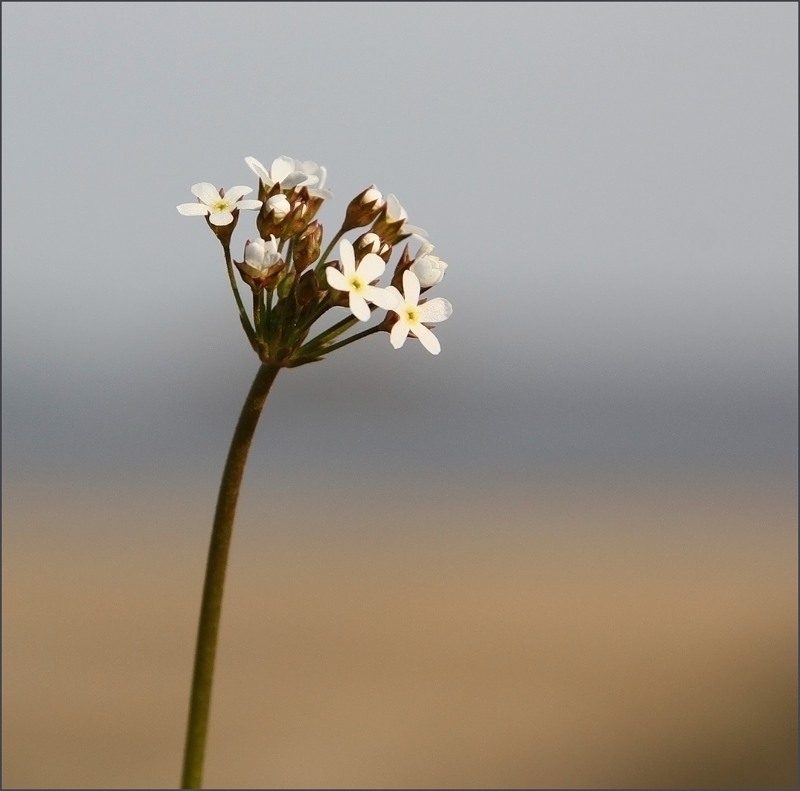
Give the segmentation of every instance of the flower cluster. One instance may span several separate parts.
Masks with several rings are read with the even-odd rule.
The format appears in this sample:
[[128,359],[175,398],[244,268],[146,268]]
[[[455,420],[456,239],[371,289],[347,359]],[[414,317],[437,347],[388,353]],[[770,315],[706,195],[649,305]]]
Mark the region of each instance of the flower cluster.
[[[246,335],[261,360],[282,367],[293,367],[321,359],[332,351],[374,333],[387,331],[392,348],[400,348],[411,334],[432,354],[439,354],[441,345],[429,326],[445,320],[453,313],[451,303],[440,297],[428,300],[420,295],[441,282],[448,265],[434,254],[427,232],[408,223],[408,214],[393,194],[384,197],[374,185],[363,190],[348,205],[342,225],[322,252],[323,227],[315,218],[323,202],[333,195],[326,187],[327,169],[314,163],[283,156],[274,160],[269,168],[251,156],[244,160],[259,180],[258,199],[244,199],[254,190],[242,185],[224,191],[205,181],[190,188],[198,202],[178,205],[177,210],[185,216],[203,216],[222,244],[231,287]],[[231,251],[232,235],[241,210],[254,210],[258,238],[245,243],[242,261],[234,260]],[[314,325],[333,308],[348,308],[347,316],[308,339]],[[376,325],[341,340],[347,331],[360,322],[368,322],[376,310],[382,313]],[[406,242],[395,263],[390,285],[381,288],[379,284],[399,244]],[[252,292],[252,311],[246,310],[233,269]],[[332,251],[337,250],[339,259],[329,260]],[[418,246],[412,254],[408,242]]]

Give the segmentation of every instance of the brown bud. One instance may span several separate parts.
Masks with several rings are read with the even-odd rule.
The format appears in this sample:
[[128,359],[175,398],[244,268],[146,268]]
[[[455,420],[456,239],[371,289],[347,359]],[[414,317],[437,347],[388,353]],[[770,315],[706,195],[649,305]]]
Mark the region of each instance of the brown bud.
[[294,271],[287,271],[279,281],[277,287],[278,294],[281,299],[286,299],[294,282],[296,275]]
[[254,293],[258,293],[265,288],[271,289],[274,288],[282,271],[285,269],[285,263],[282,259],[274,264],[263,270],[251,266],[245,262],[233,261],[238,270],[244,282],[252,289]]
[[319,285],[315,272],[312,270],[297,279],[297,285],[295,292],[298,304],[305,306],[310,303],[319,301],[320,292]]
[[351,201],[347,208],[342,228],[343,231],[365,226],[375,220],[384,205],[384,199],[380,192],[372,185],[364,190]]
[[392,278],[391,285],[395,286],[402,294],[403,290],[402,283],[403,273],[410,268],[414,260],[410,257],[407,243],[403,250],[400,258],[397,264]]
[[262,239],[268,239],[272,235],[281,238],[281,230],[285,222],[286,216],[276,218],[275,213],[266,203],[272,197],[281,193],[280,183],[275,183],[264,195],[262,205],[256,220],[256,226]]
[[371,230],[380,237],[383,242],[392,246],[411,235],[408,233],[402,233],[402,228],[405,223],[405,219],[389,220],[387,216],[387,206],[384,204]]
[[371,231],[369,231],[357,238],[353,246],[357,260],[359,261],[370,252],[379,255],[387,263],[392,253],[392,248],[381,240],[379,236]]
[[292,209],[285,219],[282,230],[282,238],[287,238],[298,235],[308,226],[315,216],[323,202],[322,198],[310,196],[306,187],[300,187],[294,191],[290,197]]
[[321,241],[323,233],[323,228],[319,222],[314,221],[295,239],[293,249],[293,259],[296,270],[300,273],[319,257]]

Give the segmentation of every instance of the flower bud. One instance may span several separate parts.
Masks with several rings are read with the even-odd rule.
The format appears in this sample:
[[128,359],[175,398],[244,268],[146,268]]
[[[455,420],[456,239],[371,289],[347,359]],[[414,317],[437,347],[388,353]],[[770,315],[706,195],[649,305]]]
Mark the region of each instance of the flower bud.
[[300,234],[311,223],[323,202],[323,198],[310,196],[307,188],[303,186],[296,190],[291,197],[292,210],[285,220],[285,224],[282,230],[282,238],[288,238]]
[[390,246],[393,246],[403,239],[410,235],[410,232],[404,233],[403,228],[405,224],[405,218],[391,219],[387,214],[387,205],[385,202],[375,221],[372,228],[372,232],[379,236],[382,241]]
[[323,229],[320,222],[314,221],[295,239],[293,250],[293,260],[295,268],[298,272],[302,271],[319,258],[321,241],[323,233]]
[[[275,183],[265,195],[262,205],[256,220],[256,226],[262,239],[267,239],[271,236],[276,236],[281,238],[281,227],[286,215],[284,213],[280,218],[276,218],[273,208],[275,204],[274,198],[282,198],[286,200],[284,195],[281,192],[280,183]],[[286,207],[280,201],[277,201],[279,210]],[[274,202],[270,206],[270,201]]]
[[403,290],[403,276],[404,272],[410,269],[413,260],[409,254],[408,244],[406,244],[402,252],[390,284],[402,292]]
[[312,302],[318,302],[320,295],[319,283],[315,273],[312,269],[298,279],[295,293],[298,304],[304,306]]
[[283,274],[277,285],[277,290],[278,294],[281,299],[286,299],[290,292],[296,276],[295,271],[288,271]]
[[277,250],[277,241],[273,235],[269,240],[259,239],[252,242],[248,240],[245,245],[244,262],[233,261],[244,280],[256,294],[264,288],[273,288],[285,264]]
[[271,212],[274,219],[279,222],[287,216],[292,209],[291,205],[285,195],[281,194],[277,194],[267,199],[266,202],[267,213]]
[[354,244],[354,249],[356,254],[356,258],[359,260],[369,253],[375,253],[388,262],[392,249],[388,244],[383,243],[378,235],[372,232],[367,232],[358,238]]
[[351,201],[347,208],[342,228],[343,232],[354,228],[366,226],[374,220],[384,206],[383,195],[372,185],[364,190]]
[[409,269],[419,278],[421,289],[426,289],[436,285],[441,282],[443,278],[448,265],[437,256],[428,253],[417,258]]

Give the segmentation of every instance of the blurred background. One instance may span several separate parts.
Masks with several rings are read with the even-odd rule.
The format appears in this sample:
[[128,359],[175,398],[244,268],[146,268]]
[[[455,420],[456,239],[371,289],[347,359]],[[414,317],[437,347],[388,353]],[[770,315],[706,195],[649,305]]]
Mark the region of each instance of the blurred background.
[[[242,494],[229,570],[206,770],[208,787],[794,787],[797,782],[797,5],[782,3],[58,3],[2,4],[3,787],[170,787],[178,783],[199,598],[216,489],[233,426],[257,365],[238,324],[217,242],[202,221],[177,214],[195,181],[258,186],[243,157],[269,162],[284,154],[325,164],[334,196],[319,213],[328,235],[337,229],[349,200],[369,184],[395,194],[450,267],[436,293],[453,302],[454,316],[437,329],[443,352],[434,358],[412,341],[396,352],[382,334],[354,344],[321,363],[280,374],[255,441]],[[233,251],[256,234],[251,217],[241,216]]]

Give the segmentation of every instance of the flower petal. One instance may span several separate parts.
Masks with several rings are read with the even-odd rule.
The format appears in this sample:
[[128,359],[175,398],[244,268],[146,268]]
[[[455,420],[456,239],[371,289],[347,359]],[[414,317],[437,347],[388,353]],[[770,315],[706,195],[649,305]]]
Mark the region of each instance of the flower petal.
[[343,274],[334,266],[328,266],[326,269],[327,282],[331,287],[341,291],[350,291],[350,284]]
[[427,231],[419,227],[406,223],[404,223],[401,229],[403,233],[408,233],[427,239],[429,235]]
[[231,203],[235,203],[254,190],[250,187],[240,185],[229,188],[225,193],[222,199]]
[[420,235],[412,233],[412,238],[415,236],[420,240],[420,247],[414,255],[414,259],[420,259],[430,254],[435,248],[435,246]]
[[436,355],[440,353],[441,347],[437,337],[431,331],[431,330],[421,325],[419,325],[414,328],[414,333],[420,341],[424,348],[432,354]]
[[421,322],[425,322],[434,323],[444,321],[452,315],[452,306],[449,301],[440,297],[438,297],[419,306],[418,311],[419,318]]
[[191,192],[204,203],[208,205],[212,204],[220,199],[219,191],[212,183],[205,182],[195,184],[191,188]]
[[209,221],[212,225],[219,226],[223,226],[232,223],[234,218],[232,213],[228,211],[210,213]]
[[357,270],[358,273],[368,284],[378,279],[383,273],[386,265],[383,259],[375,253],[367,253],[359,263]]
[[268,187],[272,186],[272,180],[268,172],[261,162],[252,157],[246,157],[245,162],[264,184]]
[[340,260],[342,264],[345,275],[349,276],[355,273],[356,269],[355,264],[355,257],[352,243],[346,239],[342,239],[339,245]]
[[187,216],[197,216],[209,214],[208,206],[202,203],[196,202],[194,203],[187,203],[181,204],[176,207],[180,214]]
[[408,269],[403,274],[403,286],[405,301],[414,306],[418,304],[420,292],[420,282],[416,275]]
[[294,172],[295,168],[295,162],[292,157],[282,156],[275,159],[272,164],[270,171],[273,181],[283,183],[284,179]]
[[385,289],[372,286],[366,286],[364,297],[377,306],[386,310],[393,310],[398,307],[396,297]]
[[392,326],[390,333],[390,344],[396,349],[401,348],[405,342],[408,334],[408,326],[401,322],[398,322]]
[[371,313],[370,309],[365,299],[356,293],[351,291],[349,295],[349,305],[352,312],[360,321],[368,321],[370,317]]
[[309,194],[310,196],[319,198],[323,200],[327,200],[333,198],[333,193],[327,189],[317,188],[309,188]]
[[261,208],[262,202],[258,200],[252,199],[247,199],[236,202],[235,207],[240,210],[256,210]]
[[388,286],[387,288],[382,289],[387,296],[387,301],[391,301],[390,307],[385,309],[393,310],[398,313],[403,307],[405,302],[402,295],[396,287],[392,286]]
[[396,196],[390,193],[386,197],[386,216],[389,221],[405,220],[407,218],[407,214],[399,202]]

